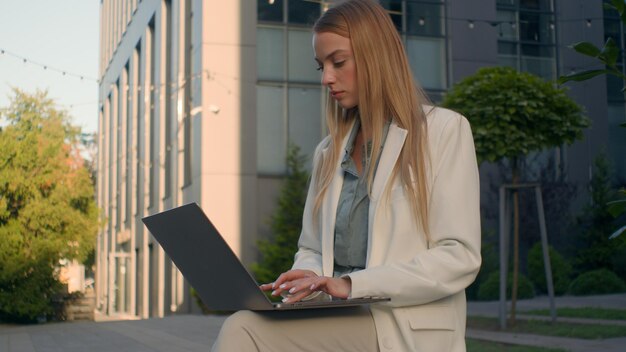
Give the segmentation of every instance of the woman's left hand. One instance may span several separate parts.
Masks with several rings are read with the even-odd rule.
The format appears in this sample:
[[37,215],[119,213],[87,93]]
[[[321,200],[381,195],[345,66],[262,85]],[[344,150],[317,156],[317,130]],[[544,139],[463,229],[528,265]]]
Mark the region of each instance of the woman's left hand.
[[292,303],[301,299],[303,293],[309,294],[315,291],[321,291],[338,298],[348,298],[351,292],[351,281],[349,277],[337,278],[322,276],[317,276],[298,279],[287,284],[290,286],[283,289],[291,294],[283,301],[286,303]]

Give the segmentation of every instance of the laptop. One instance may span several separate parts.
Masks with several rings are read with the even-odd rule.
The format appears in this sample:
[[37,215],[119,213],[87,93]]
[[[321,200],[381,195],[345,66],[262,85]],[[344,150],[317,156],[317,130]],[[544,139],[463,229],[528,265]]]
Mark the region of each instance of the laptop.
[[383,297],[371,297],[344,299],[313,300],[290,303],[273,302],[259,289],[258,284],[237,257],[212,223],[196,203],[192,203],[143,218],[143,222],[190,284],[198,293],[204,304],[212,310],[223,311],[251,310],[258,311],[305,309],[355,306],[391,300]]

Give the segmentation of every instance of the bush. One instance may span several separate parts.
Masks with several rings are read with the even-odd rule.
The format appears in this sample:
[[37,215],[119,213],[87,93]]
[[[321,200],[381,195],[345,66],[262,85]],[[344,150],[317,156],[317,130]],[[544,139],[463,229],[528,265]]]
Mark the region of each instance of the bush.
[[613,272],[606,269],[599,269],[582,273],[582,274],[572,281],[569,290],[572,295],[585,295],[604,294],[626,292],[626,283]]
[[[549,246],[549,253],[553,279],[554,289],[556,295],[561,295],[566,293],[570,285],[571,265],[551,246]],[[537,242],[530,250],[528,256],[528,268],[529,278],[539,293],[547,293],[547,287],[541,242]]]
[[483,243],[481,250],[481,254],[482,262],[480,270],[475,280],[466,290],[466,296],[468,300],[474,300],[478,299],[478,292],[481,285],[487,280],[491,273],[497,272],[499,264],[499,258],[495,250],[493,245],[489,243]]
[[58,282],[53,273],[54,269],[51,263],[47,261],[41,261],[37,262],[32,262],[28,267],[20,266],[16,268],[4,268],[4,271],[0,273],[0,321],[20,323],[34,323],[43,318],[54,315],[55,310],[52,299],[61,289],[61,284]]
[[[495,300],[499,299],[499,284],[500,272],[497,271],[492,272],[484,283],[480,285],[477,298],[480,300]],[[518,299],[524,299],[533,298],[535,295],[533,286],[530,280],[524,275],[520,274],[518,278]],[[507,299],[511,299],[512,273],[509,273],[507,280]]]
[[608,238],[615,230],[614,219],[606,205],[610,200],[614,199],[615,193],[611,186],[612,173],[610,165],[606,155],[601,154],[595,159],[592,177],[589,183],[590,188],[591,203],[584,208],[583,215],[578,217],[575,226],[577,232],[576,239],[578,239],[575,267],[577,273],[603,269],[616,270],[613,266],[613,259],[619,248],[619,243]]

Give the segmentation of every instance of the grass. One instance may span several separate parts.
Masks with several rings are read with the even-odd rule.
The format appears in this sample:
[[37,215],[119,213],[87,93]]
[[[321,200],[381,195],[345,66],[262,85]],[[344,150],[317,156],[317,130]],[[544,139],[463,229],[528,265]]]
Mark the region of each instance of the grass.
[[466,341],[467,348],[467,352],[565,352],[565,350],[537,347],[526,346],[516,345],[510,345],[493,342],[482,341],[478,340],[468,339]]
[[[589,324],[582,324],[558,322],[554,324],[548,321],[530,320],[521,320],[517,319],[515,326],[508,324],[506,332],[535,334],[547,336],[553,336],[588,339],[601,339],[626,336],[626,326],[597,325]],[[467,326],[471,328],[483,330],[500,331],[499,322],[498,318],[478,317],[468,317]]]
[[[621,320],[626,320],[626,309],[612,309],[596,308],[587,307],[583,308],[557,308],[557,317],[585,318],[590,319]],[[539,310],[524,311],[523,314],[536,315],[549,316],[551,312],[547,309],[541,309]]]

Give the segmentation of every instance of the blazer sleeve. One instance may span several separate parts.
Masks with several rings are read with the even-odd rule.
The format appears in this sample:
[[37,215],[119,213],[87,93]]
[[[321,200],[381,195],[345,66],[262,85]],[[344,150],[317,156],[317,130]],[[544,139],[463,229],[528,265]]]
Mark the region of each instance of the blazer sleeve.
[[295,255],[294,262],[292,269],[297,269],[310,270],[321,276],[323,272],[322,259],[322,241],[319,229],[318,222],[314,220],[313,213],[316,191],[316,186],[315,171],[319,165],[319,161],[322,156],[322,150],[328,145],[329,137],[326,137],[317,147],[314,154],[313,163],[312,174],[303,212],[302,228],[298,244],[298,250]]
[[[478,272],[481,262],[480,250],[481,240],[479,192],[479,175],[471,129],[468,122],[463,116],[446,110],[443,116],[433,116],[442,118],[443,128],[428,132],[437,134],[435,142],[431,144],[431,157],[433,176],[430,189],[429,206],[430,237],[428,248],[424,250],[417,250],[411,260],[404,262],[395,262],[362,270],[351,274],[353,297],[370,296],[385,296],[391,298],[390,306],[405,306],[423,304],[444,298],[462,291],[473,282]],[[422,236],[421,231],[415,235]]]

